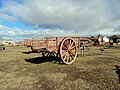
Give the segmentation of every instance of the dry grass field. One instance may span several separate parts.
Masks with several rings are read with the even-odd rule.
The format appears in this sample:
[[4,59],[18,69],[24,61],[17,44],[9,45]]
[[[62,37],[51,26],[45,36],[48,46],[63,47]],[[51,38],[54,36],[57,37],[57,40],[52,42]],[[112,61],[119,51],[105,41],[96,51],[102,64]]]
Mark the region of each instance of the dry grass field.
[[[85,57],[81,57],[81,55],[79,55],[74,63],[70,65],[61,64],[57,63],[54,64],[49,58],[42,58],[40,53],[33,53],[29,52],[31,48],[25,47],[16,46],[14,47],[6,47],[6,51],[0,51],[0,90],[120,90],[120,85],[119,81],[120,75],[120,69],[116,70],[116,69],[115,65],[120,66],[120,49],[105,49],[105,50],[102,55],[100,55],[100,51],[99,49],[103,47],[94,47],[89,50],[85,51]],[[54,60],[54,59],[55,58],[51,59]]]

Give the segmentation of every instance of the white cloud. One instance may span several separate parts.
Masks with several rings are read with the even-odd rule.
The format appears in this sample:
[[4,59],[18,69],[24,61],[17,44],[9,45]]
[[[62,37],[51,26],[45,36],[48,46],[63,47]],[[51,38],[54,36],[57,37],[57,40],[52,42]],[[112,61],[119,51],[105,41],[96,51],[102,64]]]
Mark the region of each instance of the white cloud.
[[40,38],[48,36],[56,36],[54,37],[59,36],[57,37],[62,36],[68,36],[70,32],[65,31],[67,32],[62,31],[64,30],[57,29],[49,30],[51,29],[41,30],[23,30],[15,28],[11,28],[1,25],[0,26],[0,36],[4,38],[5,39],[20,40],[31,38]]
[[36,30],[27,32],[26,30],[21,32],[24,32],[24,34],[28,33],[27,35],[33,34],[37,32],[38,37],[39,35],[38,33],[40,32],[40,35],[44,36],[50,35],[52,36],[57,35],[62,32],[62,35],[78,35],[82,36],[84,35],[99,34],[99,33],[103,34],[107,34],[120,33],[119,28],[120,30],[120,22],[119,24],[120,18],[120,10],[119,8],[120,4],[120,0],[26,0],[21,3],[18,3],[17,0],[16,1],[14,0],[10,1],[8,0],[8,1],[4,3],[4,8],[3,6],[2,11],[9,13],[14,16],[17,17],[18,20],[20,20],[26,24],[31,26],[36,27],[45,28],[45,30]]
[[15,21],[17,19],[15,17],[7,15],[8,14],[0,13],[0,19],[6,20],[9,21]]

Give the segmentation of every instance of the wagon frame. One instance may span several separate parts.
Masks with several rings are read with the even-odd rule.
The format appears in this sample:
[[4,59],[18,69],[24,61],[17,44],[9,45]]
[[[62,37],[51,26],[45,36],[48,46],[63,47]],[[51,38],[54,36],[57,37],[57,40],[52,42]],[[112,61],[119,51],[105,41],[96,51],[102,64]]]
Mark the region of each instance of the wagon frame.
[[42,52],[42,55],[45,56],[46,52],[48,57],[51,56],[57,57],[59,56],[64,63],[67,64],[71,64],[76,60],[77,54],[77,50],[79,47],[79,37],[46,37],[42,39],[32,39],[29,45],[30,47],[31,45],[31,50],[34,52]]

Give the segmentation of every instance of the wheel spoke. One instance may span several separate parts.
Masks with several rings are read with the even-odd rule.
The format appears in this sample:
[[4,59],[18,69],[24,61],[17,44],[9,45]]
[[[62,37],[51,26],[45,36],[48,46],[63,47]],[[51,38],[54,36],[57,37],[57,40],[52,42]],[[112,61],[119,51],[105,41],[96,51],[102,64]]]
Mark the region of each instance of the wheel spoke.
[[71,52],[69,53],[72,59],[74,59],[75,55],[73,52]]
[[74,45],[73,41],[70,46],[71,47],[73,47],[73,43]]
[[67,52],[64,52],[62,55],[62,57],[66,56]]
[[70,57],[71,57],[73,61],[74,57],[72,53],[70,53]]
[[72,50],[77,46],[73,46],[72,48],[71,46],[71,50]]
[[69,55],[67,53],[67,62],[69,62]]
[[66,42],[67,49],[68,47],[69,49],[69,43],[70,43],[68,39]]
[[67,50],[67,48],[64,44],[62,47],[62,50]]
[[67,43],[67,41],[63,43],[64,48],[68,48]]
[[71,47],[72,41],[71,39],[69,44]]
[[69,53],[69,63],[71,61],[71,57]]
[[66,61],[67,57],[67,55],[66,53],[64,60]]
[[68,51],[66,50],[62,50],[62,54],[63,54]]
[[69,41],[69,44],[68,45],[70,49],[71,45],[72,41],[70,39]]

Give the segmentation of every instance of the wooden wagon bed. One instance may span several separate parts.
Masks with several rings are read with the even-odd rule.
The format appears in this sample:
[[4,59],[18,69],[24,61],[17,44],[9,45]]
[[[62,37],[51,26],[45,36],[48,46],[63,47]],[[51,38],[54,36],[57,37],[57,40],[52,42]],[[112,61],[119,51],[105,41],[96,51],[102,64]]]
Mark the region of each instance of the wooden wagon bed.
[[51,53],[52,52],[57,54],[58,57],[58,55],[60,56],[62,61],[66,64],[70,64],[74,62],[76,58],[77,54],[76,50],[79,48],[79,37],[44,37],[46,38],[38,39],[33,39],[29,41],[29,46],[31,46],[31,50],[34,52],[42,52],[42,54],[49,53]]

